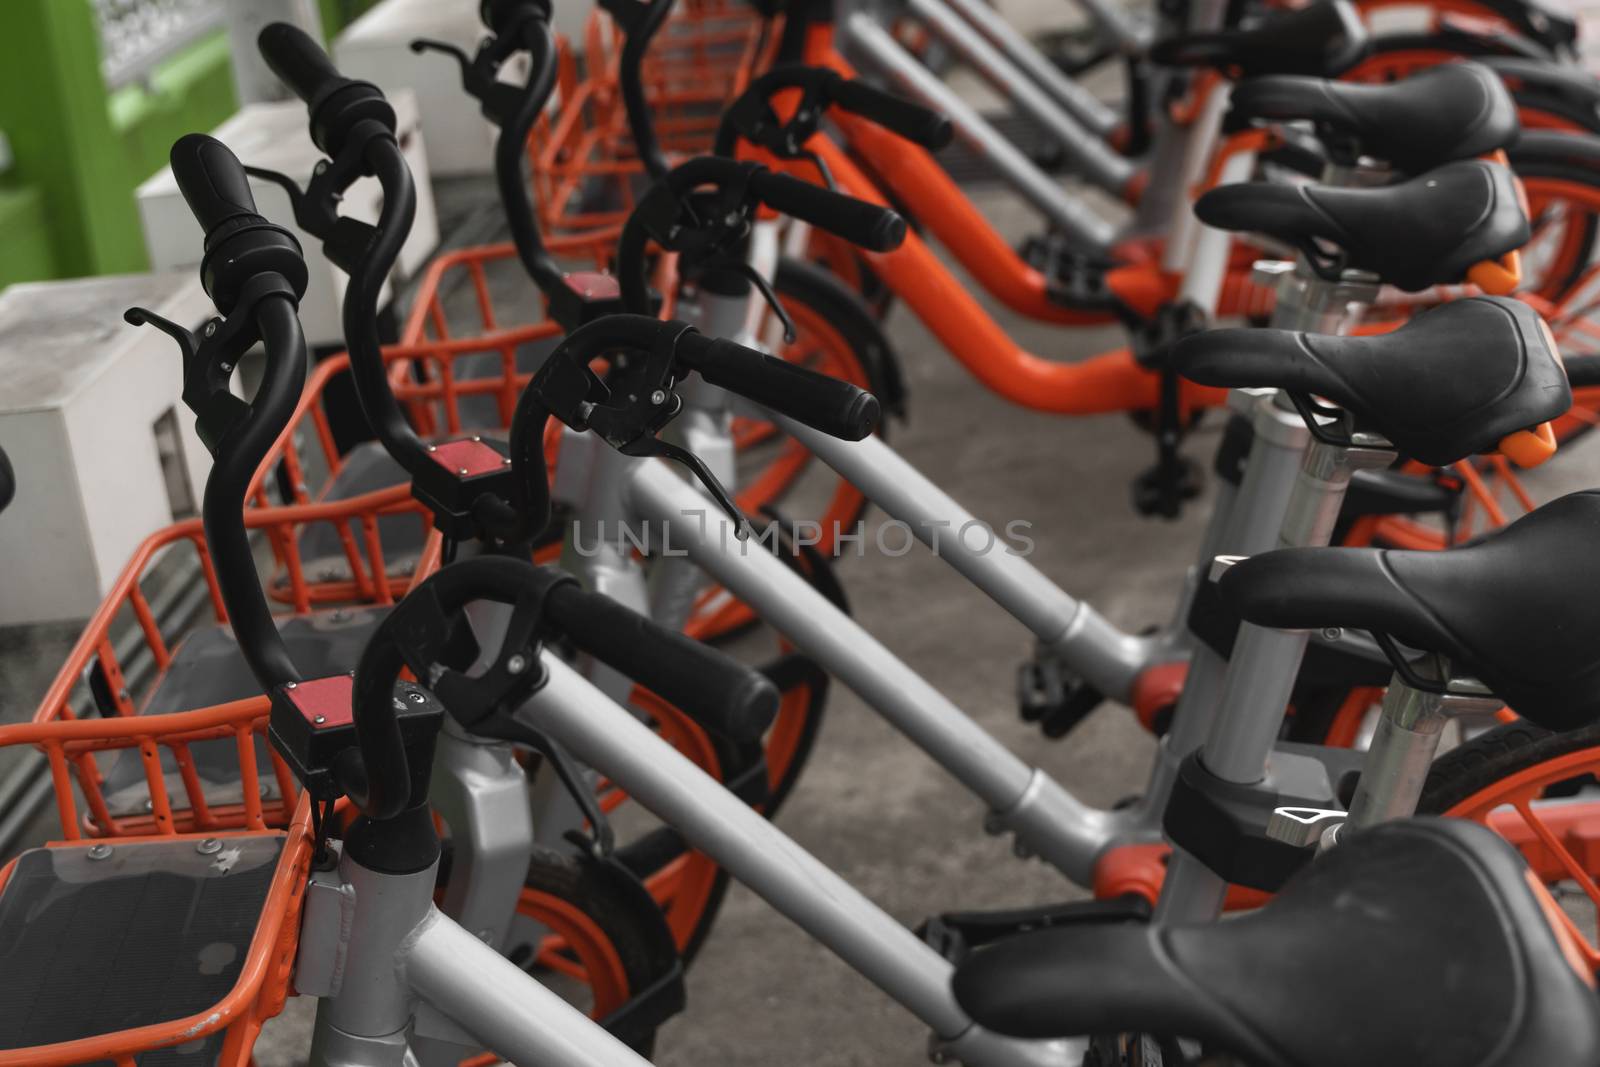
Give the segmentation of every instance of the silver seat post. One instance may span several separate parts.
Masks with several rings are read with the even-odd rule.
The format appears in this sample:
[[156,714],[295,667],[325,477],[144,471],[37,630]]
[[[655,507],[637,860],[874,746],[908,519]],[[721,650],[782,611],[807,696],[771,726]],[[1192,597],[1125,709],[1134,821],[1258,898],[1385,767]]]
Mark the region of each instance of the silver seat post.
[[1492,714],[1502,703],[1475,680],[1450,676],[1447,669],[1438,673],[1448,679],[1437,688],[1419,688],[1396,671],[1386,692],[1378,724],[1362,766],[1358,787],[1351,803],[1345,825],[1356,829],[1415,814],[1445,725],[1455,716]]
[[[1241,623],[1227,668],[1218,709],[1199,756],[1209,773],[1222,781],[1242,785],[1259,785],[1270,773],[1269,761],[1308,640],[1306,631],[1282,631]],[[1382,438],[1358,434],[1349,446],[1315,440],[1307,450],[1288,503],[1278,539],[1280,547],[1324,546],[1331,538],[1350,478],[1357,469],[1387,466],[1397,455]],[[1227,882],[1194,857],[1179,850],[1173,855],[1156,913],[1159,921],[1204,921],[1221,913]]]
[[[1186,579],[1171,628],[1186,627],[1189,613],[1212,559],[1226,555],[1252,555],[1274,547],[1289,512],[1311,436],[1298,414],[1276,391],[1236,390],[1229,396],[1229,409],[1252,422],[1252,439],[1242,479],[1237,489],[1223,481],[1200,550],[1199,560]],[[1370,276],[1349,272],[1335,283],[1316,275],[1301,258],[1295,263],[1273,261],[1255,264],[1258,278],[1271,278],[1277,291],[1272,327],[1333,334],[1345,332],[1377,295],[1378,282]],[[1189,672],[1173,717],[1173,729],[1163,740],[1141,808],[1145,821],[1159,822],[1182,760],[1206,740],[1222,706],[1222,686],[1228,666],[1222,657],[1201,642],[1192,642]]]

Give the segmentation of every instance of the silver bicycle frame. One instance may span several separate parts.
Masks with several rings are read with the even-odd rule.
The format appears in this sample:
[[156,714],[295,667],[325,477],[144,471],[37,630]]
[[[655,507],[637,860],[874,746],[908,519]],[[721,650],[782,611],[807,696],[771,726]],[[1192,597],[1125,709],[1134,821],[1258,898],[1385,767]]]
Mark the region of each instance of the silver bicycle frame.
[[548,682],[517,715],[622,787],[637,802],[682,833],[688,841],[929,1026],[935,1038],[930,1054],[970,1065],[1029,1065],[1071,1067],[1077,1062],[1067,1042],[1025,1041],[1003,1037],[975,1026],[958,1007],[950,987],[953,965],[840,877],[560,661],[546,655]]
[[[907,12],[1044,131],[1063,149],[1074,172],[1115,195],[1122,195],[1138,170],[1137,164],[1108,145],[1104,137],[1117,120],[1091,95],[1062,76],[1055,78],[1064,91],[1076,93],[1073,103],[1063,104],[1031,74],[1023,70],[992,38],[1007,31],[1014,37],[1012,44],[1035,55],[1038,67],[1049,68],[1049,64],[996,13],[985,8],[986,26],[975,26],[970,12],[964,13],[942,0],[903,0]],[[1080,115],[1088,106],[1076,97],[1094,101],[1106,126],[1098,130]]]
[[[1015,67],[1022,72],[1058,106],[1074,117],[1096,135],[1106,139],[1116,131],[1121,121],[1119,114],[1058,67],[992,7],[972,0],[946,0],[947,6],[975,29]],[[1084,7],[1100,9],[1119,17],[1114,32],[1120,49],[1139,51],[1143,48],[1143,28],[1134,26],[1118,5],[1106,5],[1103,0],[1078,0]]]
[[911,99],[949,117],[962,143],[979,155],[1042,215],[1072,238],[1085,252],[1108,253],[1115,238],[1115,227],[1069,193],[994,128],[971,106],[897,43],[871,14],[856,10],[839,19],[836,30],[841,48],[852,59],[875,71]]
[[313,871],[307,890],[295,976],[298,993],[320,997],[309,1060],[313,1067],[401,1067],[415,1062],[410,1045],[435,1045],[440,1053],[453,1046],[458,1058],[486,1046],[520,1067],[646,1067],[646,1060],[432,905],[437,864],[421,872],[396,875],[370,870],[341,852],[336,868]]

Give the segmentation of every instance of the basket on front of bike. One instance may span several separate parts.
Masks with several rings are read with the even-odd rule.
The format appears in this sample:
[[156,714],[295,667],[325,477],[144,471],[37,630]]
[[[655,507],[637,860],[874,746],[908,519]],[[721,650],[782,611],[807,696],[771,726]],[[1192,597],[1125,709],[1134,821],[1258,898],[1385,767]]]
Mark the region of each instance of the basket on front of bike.
[[[52,782],[63,840],[24,852],[0,871],[0,1030],[0,1067],[151,1063],[237,1066],[247,1064],[260,1024],[280,1011],[287,996],[298,935],[298,916],[312,849],[309,806],[288,786],[278,802],[247,796],[237,817],[226,812],[238,798],[212,795],[194,772],[193,752],[201,745],[220,741],[236,753],[235,777],[250,780],[256,775],[253,741],[266,731],[267,700],[258,698],[182,714],[39,722],[0,727],[0,753],[13,758],[43,758]],[[137,818],[119,819],[105,790],[109,767],[125,759],[144,770]],[[135,835],[89,838],[86,827]],[[179,768],[175,791],[167,766]]]
[[[529,152],[534,199],[542,232],[549,237],[603,236],[613,240],[648,182],[630,131],[618,79],[622,37],[611,19],[597,10],[586,25],[583,71],[567,42],[561,44],[558,71],[559,106],[541,120],[530,135]],[[680,6],[653,39],[643,67],[642,82],[661,148],[672,159],[710,152],[722,112],[772,60],[778,40],[777,27],[742,5],[711,1]]]

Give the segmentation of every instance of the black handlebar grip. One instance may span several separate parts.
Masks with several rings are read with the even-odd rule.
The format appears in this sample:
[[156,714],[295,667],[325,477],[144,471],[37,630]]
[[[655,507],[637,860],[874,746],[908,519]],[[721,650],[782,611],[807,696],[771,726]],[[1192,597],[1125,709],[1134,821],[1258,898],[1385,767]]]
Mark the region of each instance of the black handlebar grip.
[[268,65],[284,84],[307,104],[312,104],[346,81],[333,65],[321,45],[302,30],[291,24],[279,22],[267,25],[258,36],[258,49]]
[[568,581],[551,588],[546,599],[546,616],[580,648],[673,704],[709,732],[736,743],[758,741],[767,730],[778,712],[779,694],[771,680],[706,645],[660,625],[601,594],[586,591]]
[[904,241],[907,231],[905,220],[892,210],[778,172],[762,172],[753,176],[751,188],[764,204],[780,212],[823,229],[870,251],[885,252],[894,250]]
[[1600,355],[1593,354],[1563,356],[1563,361],[1570,388],[1591,388],[1600,385]]
[[877,425],[882,410],[876,397],[852,384],[785,361],[724,339],[715,339],[693,332],[681,336],[676,353],[682,362],[698,372],[707,381],[837,438],[854,441],[866,438]]
[[947,146],[953,138],[953,126],[948,117],[930,109],[885,92],[858,80],[841,80],[830,87],[829,93],[835,105],[885,128],[898,135],[931,151],[937,151]]
[[179,189],[191,211],[206,233],[209,247],[213,235],[229,220],[247,216],[253,220],[260,219],[250,188],[248,177],[241,163],[224,144],[205,134],[193,133],[184,136],[174,143],[170,152],[170,164]]

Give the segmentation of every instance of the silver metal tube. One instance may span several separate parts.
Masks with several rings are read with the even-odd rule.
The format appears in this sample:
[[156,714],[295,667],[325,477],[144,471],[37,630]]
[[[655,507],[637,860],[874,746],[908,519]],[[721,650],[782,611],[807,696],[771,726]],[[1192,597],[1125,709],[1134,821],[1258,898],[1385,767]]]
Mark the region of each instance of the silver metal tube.
[[910,98],[949,117],[960,139],[983,158],[1020,194],[1051,222],[1062,229],[1085,252],[1109,253],[1116,229],[1082,201],[1073,197],[990,125],[964,100],[908,53],[869,15],[857,12],[838,24],[841,45],[849,47],[853,56],[873,67]]
[[[1102,138],[1110,135],[1118,128],[1121,118],[1116,112],[1078,82],[1068,76],[1045,56],[997,10],[975,0],[941,0],[952,10],[977,31],[1013,65],[1023,73],[1057,105]],[[1113,32],[1120,46],[1124,39],[1116,30],[1124,29],[1120,24]],[[1098,11],[1090,7],[1092,13],[1098,19]],[[1010,86],[1002,86],[1003,91],[1010,92]]]
[[[676,476],[660,462],[638,463],[628,484],[627,498],[647,524],[671,529],[673,542],[761,617],[821,664],[997,813],[1012,813],[1034,785],[1036,772],[981,727],[762,546],[737,541],[733,526],[699,490]],[[1073,799],[1054,798],[1062,817],[1049,827],[1033,827],[1035,833],[1048,830],[1051,836],[1027,838],[1027,847],[1078,882],[1091,877],[1094,859],[1113,837],[1103,814]]]
[[1395,677],[1386,691],[1378,724],[1363,764],[1358,786],[1350,806],[1347,824],[1352,830],[1415,814],[1447,717],[1441,712],[1443,699],[1439,694],[1418,691]]
[[498,1055],[520,1067],[648,1067],[647,1061],[556,994],[437,910],[431,910],[403,948],[400,961],[406,981],[416,993]]
[[1085,129],[1073,113],[1065,110],[983,36],[941,0],[906,0],[908,11],[1022,113],[1047,132],[1065,153],[1070,169],[1111,194],[1121,196],[1138,169],[1133,162],[1110,147],[1097,132]]
[[783,416],[762,409],[762,413],[856,487],[887,514],[909,526],[915,537],[1046,643],[1091,684],[1114,699],[1127,701],[1136,678],[1162,651],[1161,637],[1129,635],[1111,625],[1094,608],[1063,591],[1024,557],[1011,550],[992,528],[980,521],[877,436],[856,442],[842,441]]
[[[1192,192],[1205,176],[1212,159],[1230,94],[1225,86],[1219,85],[1208,97],[1204,108],[1184,132],[1182,163],[1176,175],[1177,186],[1171,199],[1172,210],[1168,238],[1163,255],[1163,268],[1172,272],[1187,272],[1196,256],[1194,246],[1204,229],[1192,211]],[[1248,161],[1253,160],[1253,153],[1240,153]],[[1214,303],[1200,305],[1210,310]],[[1230,243],[1232,236],[1224,235]]]
[[[517,714],[616,782],[643,807],[679,830],[692,845],[713,858],[736,878],[922,1020],[943,1040],[960,1039],[965,1050],[976,1029],[958,1006],[950,989],[951,964],[916,936],[644,726],[589,685],[557,658],[544,656],[549,681]],[[1013,1041],[990,1035],[991,1041],[977,1041],[977,1053],[964,1052],[965,1062],[976,1064],[1060,1063],[1043,1043]]]

